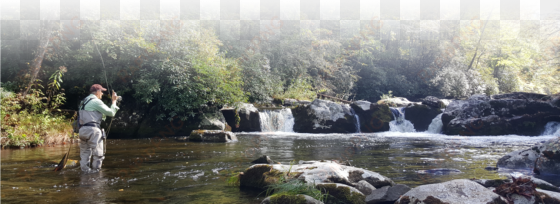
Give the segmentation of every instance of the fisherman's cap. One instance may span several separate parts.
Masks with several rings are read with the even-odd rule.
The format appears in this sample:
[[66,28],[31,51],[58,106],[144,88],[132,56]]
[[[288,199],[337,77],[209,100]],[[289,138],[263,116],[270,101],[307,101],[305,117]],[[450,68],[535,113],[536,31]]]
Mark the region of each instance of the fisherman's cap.
[[108,90],[104,88],[99,84],[95,84],[91,86],[90,91],[91,92],[97,92],[99,90],[103,91],[107,91]]

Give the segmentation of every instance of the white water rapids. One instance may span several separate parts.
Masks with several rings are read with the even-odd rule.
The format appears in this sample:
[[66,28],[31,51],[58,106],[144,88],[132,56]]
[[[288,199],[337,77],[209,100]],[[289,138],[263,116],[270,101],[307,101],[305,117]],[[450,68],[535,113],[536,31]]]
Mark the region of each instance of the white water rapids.
[[293,132],[294,118],[292,114],[291,109],[287,108],[285,108],[278,110],[263,110],[259,111],[261,132]]

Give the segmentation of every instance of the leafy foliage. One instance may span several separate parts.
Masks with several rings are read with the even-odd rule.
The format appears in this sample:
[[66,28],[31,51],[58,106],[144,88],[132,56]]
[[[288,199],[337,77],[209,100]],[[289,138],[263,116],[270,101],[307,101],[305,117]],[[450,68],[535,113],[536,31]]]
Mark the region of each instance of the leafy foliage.
[[512,177],[513,182],[509,183],[506,183],[499,186],[494,190],[494,192],[506,198],[509,204],[514,204],[513,199],[511,196],[514,194],[520,195],[525,197],[529,199],[536,194],[536,184],[532,182],[530,178],[529,177],[525,177],[519,178]]

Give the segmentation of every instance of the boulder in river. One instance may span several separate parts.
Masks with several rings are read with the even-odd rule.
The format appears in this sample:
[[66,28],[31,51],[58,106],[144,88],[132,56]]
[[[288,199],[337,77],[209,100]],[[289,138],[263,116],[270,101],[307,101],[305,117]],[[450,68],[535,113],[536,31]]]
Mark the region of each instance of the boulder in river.
[[377,103],[387,105],[391,107],[405,107],[414,104],[421,104],[418,102],[412,102],[407,99],[408,98],[400,97],[394,97],[392,98],[379,100]]
[[381,203],[392,203],[399,199],[400,197],[401,196],[411,190],[411,188],[405,185],[401,184],[398,184],[394,186],[385,186],[379,189],[374,190],[371,194],[367,195],[366,199],[366,203],[370,204]]
[[257,164],[248,168],[240,175],[239,179],[241,187],[247,187],[263,189],[268,185],[272,184],[278,181],[283,172],[289,172],[293,175],[296,175],[296,178],[304,181],[309,184],[334,183],[346,184],[354,187],[359,182],[363,180],[375,187],[378,188],[385,186],[392,186],[396,184],[390,179],[378,173],[356,167],[346,166],[330,161],[300,161],[300,163],[295,165],[271,164]]
[[273,195],[266,198],[260,203],[263,204],[287,204],[291,203],[300,204],[323,204],[323,202],[317,200],[312,197],[305,195],[299,195],[301,194],[295,195],[289,195],[281,194],[279,195]]
[[442,112],[440,108],[435,108],[427,105],[421,104],[413,104],[415,105],[411,105],[404,108],[405,115],[405,119],[410,121],[414,126],[414,130],[422,132],[428,130],[429,125],[431,124],[432,120]]
[[443,129],[444,134],[453,135],[505,135],[512,134],[533,136],[540,135],[543,131],[547,123],[551,121],[560,121],[560,108],[553,106],[550,101],[551,98],[546,95],[531,93],[514,92],[514,93],[489,96],[481,95],[474,95],[466,100],[455,100],[449,104],[442,115]]
[[272,160],[271,160],[269,156],[265,155],[262,156],[251,162],[251,163],[258,164],[271,164],[276,163]]
[[310,133],[356,133],[355,119],[353,114],[349,105],[345,104],[339,104],[331,101],[316,99],[310,104],[297,107],[291,110],[294,117],[294,124],[293,129],[295,132]]
[[252,132],[261,131],[260,124],[260,117],[258,109],[252,104],[242,103],[238,108],[238,109],[230,107],[219,110],[222,112],[228,125],[231,127],[233,132]]
[[376,103],[372,103],[368,101],[355,101],[351,106],[355,112],[359,117],[360,124],[360,128],[362,133],[389,131],[390,127],[389,123],[395,119],[388,105],[381,105]]
[[395,203],[396,204],[425,203],[440,203],[467,204],[478,203],[493,204],[491,203],[500,204],[505,203],[498,194],[497,194],[477,183],[466,179],[459,179],[446,182],[434,184],[422,185],[412,189],[399,198]]
[[234,133],[226,131],[216,130],[193,130],[189,136],[189,140],[193,141],[214,142],[234,142],[238,141],[236,136]]
[[431,106],[429,107],[440,109],[446,108],[447,106],[451,101],[446,99],[440,99],[436,97],[432,96],[428,96],[423,99],[421,99],[421,103],[424,105]]
[[500,158],[497,163],[497,167],[501,168],[518,169],[531,169],[534,167],[536,159],[537,159],[539,155],[537,146],[533,148],[523,150],[519,150],[511,152]]
[[536,160],[535,165],[535,172],[541,174],[555,174],[560,175],[560,137],[557,137],[545,142],[542,146],[539,156]]
[[361,204],[365,204],[365,195],[355,188],[344,184],[336,183],[323,183],[315,186],[323,192],[328,192],[327,203],[334,203]]
[[210,130],[224,130],[225,128],[226,122],[224,117],[222,113],[218,111],[219,112],[211,113],[205,113],[201,115],[200,114],[199,120],[201,121],[199,125],[199,129]]

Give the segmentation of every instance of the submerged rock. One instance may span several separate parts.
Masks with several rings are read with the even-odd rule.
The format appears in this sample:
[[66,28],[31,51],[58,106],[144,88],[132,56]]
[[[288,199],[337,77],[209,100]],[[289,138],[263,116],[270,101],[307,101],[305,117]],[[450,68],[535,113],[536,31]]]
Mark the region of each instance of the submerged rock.
[[511,134],[535,136],[542,133],[546,124],[551,121],[560,121],[560,108],[551,105],[550,101],[550,97],[540,94],[515,92],[515,93],[489,96],[481,95],[474,95],[466,100],[456,100],[450,103],[445,110],[442,116],[443,128],[444,133],[450,135],[506,135]]
[[299,195],[301,194],[295,195],[285,195],[281,194],[279,195],[273,195],[266,198],[260,203],[263,204],[292,204],[290,203],[299,204],[323,204],[323,202],[317,200],[312,197],[305,195]]
[[234,133],[225,131],[217,130],[193,130],[190,135],[189,140],[194,141],[215,142],[234,142],[238,141],[236,136]]
[[498,194],[497,194],[477,183],[466,179],[459,179],[442,183],[434,184],[422,185],[412,189],[399,198],[394,204],[424,203],[446,203],[461,204],[484,203],[505,203]]
[[[238,110],[234,108],[224,108],[220,110],[223,114],[227,123],[232,129],[233,132],[250,132],[261,131],[260,124],[260,117],[258,109],[252,104],[242,103]],[[237,121],[236,117],[240,117]]]
[[293,115],[295,123],[293,129],[295,132],[310,133],[356,133],[355,119],[353,114],[349,105],[345,104],[339,104],[331,101],[316,99],[311,104],[303,106],[299,106],[291,110]]
[[417,171],[418,174],[425,174],[442,175],[459,174],[464,173],[457,169],[447,168],[435,168],[437,169],[421,170]]
[[414,129],[417,131],[421,131],[422,132],[427,130],[431,123],[433,119],[437,116],[442,112],[440,108],[434,108],[427,105],[421,104],[415,104],[404,108],[405,115],[405,119],[409,121],[414,125]]
[[360,128],[362,133],[375,132],[389,131],[390,127],[389,123],[394,119],[393,115],[388,105],[380,105],[375,103],[371,103],[367,101],[356,101],[351,105],[355,112],[359,116],[360,124]]

